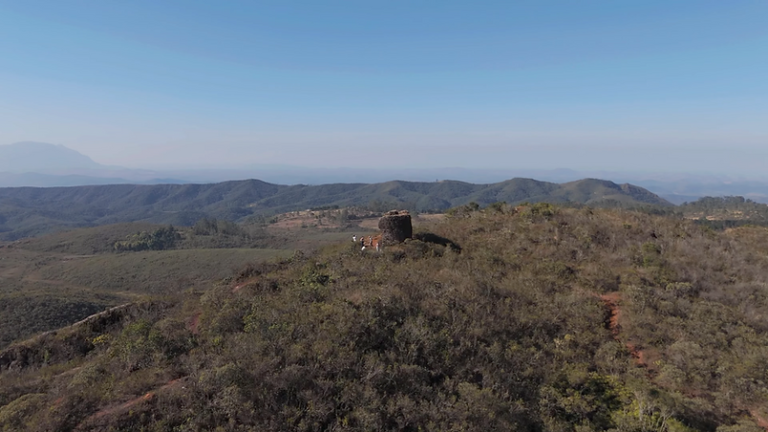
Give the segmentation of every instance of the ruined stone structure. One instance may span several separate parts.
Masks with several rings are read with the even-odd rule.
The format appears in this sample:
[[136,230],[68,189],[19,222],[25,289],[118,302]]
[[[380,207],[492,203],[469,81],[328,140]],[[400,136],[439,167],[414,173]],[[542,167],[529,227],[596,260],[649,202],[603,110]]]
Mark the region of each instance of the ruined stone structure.
[[379,220],[378,227],[382,232],[382,240],[384,244],[393,244],[402,242],[406,239],[411,238],[413,233],[411,217],[407,210],[398,211],[394,210],[389,212],[388,212]]

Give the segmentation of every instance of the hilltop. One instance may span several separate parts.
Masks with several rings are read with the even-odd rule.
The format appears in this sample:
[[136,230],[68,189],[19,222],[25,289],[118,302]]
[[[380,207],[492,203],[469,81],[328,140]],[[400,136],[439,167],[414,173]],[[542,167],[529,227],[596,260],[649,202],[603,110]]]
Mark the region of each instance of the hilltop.
[[[659,216],[620,209],[569,208],[538,204],[518,206],[496,205],[483,209],[466,208],[443,221],[417,227],[418,239],[367,254],[347,240],[310,254],[253,264],[206,288],[156,299],[144,299],[73,326],[13,345],[0,353],[0,425],[11,430],[112,431],[147,430],[477,430],[758,431],[768,415],[765,359],[768,355],[768,323],[762,311],[768,306],[767,228],[744,227],[718,232],[679,217]],[[448,239],[461,248],[451,248],[427,239]]]
[[513,179],[493,184],[473,184],[456,181],[426,182],[393,181],[376,184],[357,184],[297,185],[289,186],[272,184],[257,180],[235,181],[211,184],[115,185],[50,188],[0,188],[0,239],[11,240],[69,228],[138,221],[188,226],[205,217],[236,221],[243,221],[255,216],[266,216],[310,208],[334,206],[366,206],[375,211],[383,211],[393,208],[405,208],[416,211],[438,211],[473,202],[483,205],[499,202],[514,204],[525,202],[542,202],[584,204],[594,206],[671,206],[668,202],[644,189],[630,185],[618,185],[609,181],[590,179],[561,184],[525,179]]

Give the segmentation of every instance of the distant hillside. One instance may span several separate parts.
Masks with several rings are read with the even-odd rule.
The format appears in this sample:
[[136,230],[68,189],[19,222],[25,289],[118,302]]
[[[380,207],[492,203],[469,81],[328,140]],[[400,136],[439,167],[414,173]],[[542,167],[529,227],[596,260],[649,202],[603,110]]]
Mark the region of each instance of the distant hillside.
[[53,170],[79,168],[89,168],[94,169],[103,167],[87,156],[61,145],[33,142],[20,142],[8,145],[0,145],[0,172],[22,173],[29,172],[35,172],[39,173]]
[[122,222],[141,221],[189,225],[204,217],[238,221],[256,215],[268,215],[301,209],[324,206],[368,206],[379,211],[397,207],[420,211],[440,211],[474,201],[481,205],[504,201],[510,204],[525,202],[579,203],[594,206],[628,206],[650,205],[669,206],[668,202],[644,189],[630,185],[618,185],[608,181],[589,179],[562,184],[517,178],[494,184],[474,184],[455,181],[427,182],[394,181],[376,184],[332,184],[313,186],[300,185],[288,186],[272,184],[256,180],[236,181],[213,184],[115,185],[50,188],[0,188],[0,239],[11,240],[70,227],[91,226]]
[[124,184],[135,183],[122,178],[112,177],[101,177],[81,175],[63,175],[43,174],[31,172],[19,173],[0,172],[0,187],[67,187],[85,185],[97,185]]
[[68,187],[90,185],[140,184],[180,184],[191,183],[184,180],[172,178],[152,178],[144,180],[129,179],[118,177],[106,177],[101,175],[107,172],[103,170],[83,170],[84,171],[94,175],[72,174],[43,174],[30,172],[24,173],[16,173],[0,172],[0,188],[7,187]]

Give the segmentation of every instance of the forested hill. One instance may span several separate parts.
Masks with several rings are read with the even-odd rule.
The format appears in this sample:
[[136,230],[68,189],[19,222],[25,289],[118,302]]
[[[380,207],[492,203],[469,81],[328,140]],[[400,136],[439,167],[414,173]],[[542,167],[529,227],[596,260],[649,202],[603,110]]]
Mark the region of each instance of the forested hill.
[[577,203],[598,206],[671,205],[666,201],[642,188],[627,184],[618,185],[609,181],[590,179],[560,184],[517,178],[494,184],[473,184],[456,181],[426,182],[394,181],[376,184],[355,184],[297,185],[289,186],[272,184],[257,180],[233,181],[213,184],[115,185],[45,188],[0,188],[0,239],[10,240],[71,227],[99,225],[122,222],[141,221],[189,225],[206,216],[235,221],[254,215],[267,215],[301,209],[324,206],[369,206],[376,210],[384,210],[395,207],[421,211],[438,211],[473,201],[481,205],[504,201],[511,204],[525,202]]
[[761,432],[768,422],[768,228],[751,226],[718,232],[685,219],[624,210],[558,207],[543,203],[517,206],[499,205],[469,211],[417,229],[413,239],[375,253],[348,241],[279,261],[257,262],[208,287],[142,300],[96,315],[78,324],[14,344],[0,351],[0,431],[233,431],[468,431]]

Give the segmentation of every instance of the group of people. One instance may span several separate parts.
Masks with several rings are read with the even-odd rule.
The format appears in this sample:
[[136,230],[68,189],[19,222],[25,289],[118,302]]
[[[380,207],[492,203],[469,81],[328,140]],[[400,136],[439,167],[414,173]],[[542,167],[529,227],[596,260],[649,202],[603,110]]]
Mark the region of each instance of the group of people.
[[[367,241],[365,236],[361,236],[359,241],[361,246],[361,250],[365,250],[367,246],[375,248],[377,252],[381,250],[381,236],[377,236],[375,239],[373,236],[368,236]],[[358,242],[357,236],[353,234],[352,238],[353,242]]]

